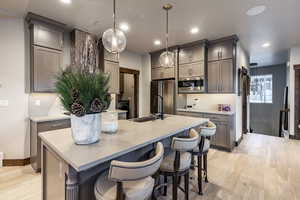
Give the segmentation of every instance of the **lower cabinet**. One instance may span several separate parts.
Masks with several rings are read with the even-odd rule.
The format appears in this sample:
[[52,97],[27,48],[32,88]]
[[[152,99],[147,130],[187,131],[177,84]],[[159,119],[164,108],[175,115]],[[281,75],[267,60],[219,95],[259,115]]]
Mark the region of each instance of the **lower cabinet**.
[[211,137],[211,147],[214,148],[227,151],[232,151],[235,145],[235,122],[234,124],[235,115],[231,115],[213,114],[204,113],[192,112],[184,112],[180,111],[182,112],[177,112],[177,115],[180,115],[194,117],[207,118],[211,121],[216,124],[217,128],[216,133],[215,135]]

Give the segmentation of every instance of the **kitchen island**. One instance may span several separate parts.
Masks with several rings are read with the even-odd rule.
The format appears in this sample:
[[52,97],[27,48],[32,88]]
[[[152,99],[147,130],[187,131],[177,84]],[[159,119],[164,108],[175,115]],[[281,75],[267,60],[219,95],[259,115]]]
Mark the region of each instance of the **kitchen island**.
[[101,134],[99,142],[91,145],[76,145],[72,138],[71,129],[64,129],[41,133],[40,136],[42,140],[42,190],[43,200],[61,199],[72,200],[95,199],[94,194],[94,184],[100,173],[109,168],[111,160],[136,161],[142,158],[154,149],[156,142],[161,141],[165,147],[169,146],[171,141],[171,137],[181,134],[185,134],[190,128],[196,127],[208,121],[208,119],[202,118],[196,118],[183,116],[167,115],[164,120],[157,120],[145,122],[137,122],[126,120],[119,120],[119,129],[117,133],[112,135],[108,134]]

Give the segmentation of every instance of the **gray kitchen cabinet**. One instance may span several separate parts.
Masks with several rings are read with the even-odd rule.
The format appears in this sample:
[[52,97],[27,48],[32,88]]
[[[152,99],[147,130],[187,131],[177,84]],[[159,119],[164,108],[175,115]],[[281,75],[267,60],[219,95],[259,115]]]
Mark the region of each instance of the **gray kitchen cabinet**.
[[204,61],[205,53],[205,48],[203,44],[199,45],[195,45],[193,46],[180,48],[179,55],[179,65],[182,64],[191,63],[200,61]]
[[53,49],[60,50],[62,51],[63,49],[63,31],[60,30],[53,27],[49,27],[45,25],[38,24],[34,24],[32,28],[33,28],[33,44],[35,45]]
[[222,60],[218,61],[208,62],[207,71],[208,89],[208,93],[234,93],[234,68],[232,59],[227,59],[229,60]]
[[183,64],[179,65],[179,78],[183,78],[194,77],[204,76],[204,62],[202,61],[198,62],[194,62],[194,63]]
[[160,64],[159,59],[162,52],[160,51],[158,52],[152,53],[151,56],[151,66],[152,68],[156,68],[160,67]]
[[31,87],[33,92],[54,92],[55,84],[55,77],[59,71],[62,67],[62,51],[59,51],[47,48],[37,46],[33,46],[33,62],[31,68]]
[[159,68],[152,68],[151,72],[152,74],[152,80],[153,80],[170,79],[175,77],[175,68],[173,67],[167,68],[161,67],[157,67]]
[[176,114],[179,115],[194,117],[207,118],[211,121],[216,124],[217,127],[216,134],[210,138],[211,146],[211,147],[216,148],[221,150],[232,151],[234,147],[235,143],[235,125],[234,121],[235,117],[234,115],[229,115],[215,114],[196,112],[187,112],[181,111]]
[[214,61],[226,59],[232,59],[234,56],[234,50],[235,40],[230,39],[232,40],[227,40],[219,42],[216,42],[214,41],[209,45],[208,50],[208,61]]
[[59,120],[42,122],[30,121],[30,162],[33,169],[38,173],[41,169],[41,141],[38,135],[39,133],[49,131],[67,128],[71,127],[70,119],[62,119],[64,120]]
[[104,60],[104,72],[110,76],[109,85],[109,93],[114,94],[118,94],[120,90],[119,85],[119,78],[120,74],[119,63],[117,62],[115,62]]

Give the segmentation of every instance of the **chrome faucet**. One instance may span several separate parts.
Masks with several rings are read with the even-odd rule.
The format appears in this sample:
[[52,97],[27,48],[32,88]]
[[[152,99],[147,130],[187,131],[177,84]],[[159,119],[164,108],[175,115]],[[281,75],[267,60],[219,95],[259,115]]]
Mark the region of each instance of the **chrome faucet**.
[[159,95],[155,95],[161,99],[161,113],[159,115],[160,119],[163,120],[164,120],[164,105],[163,96]]

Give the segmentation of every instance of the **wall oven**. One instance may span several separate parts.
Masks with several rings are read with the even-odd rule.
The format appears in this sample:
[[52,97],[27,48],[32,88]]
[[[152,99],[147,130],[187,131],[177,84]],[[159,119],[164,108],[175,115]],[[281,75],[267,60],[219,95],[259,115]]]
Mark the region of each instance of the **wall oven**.
[[185,93],[185,94],[190,93],[201,93],[205,92],[205,81],[204,77],[193,77],[189,78],[180,78],[178,81],[178,92],[182,94]]

